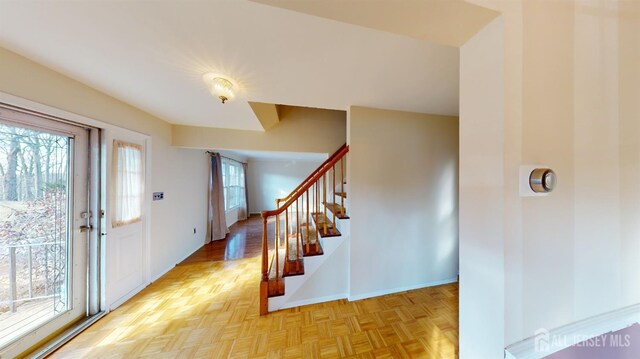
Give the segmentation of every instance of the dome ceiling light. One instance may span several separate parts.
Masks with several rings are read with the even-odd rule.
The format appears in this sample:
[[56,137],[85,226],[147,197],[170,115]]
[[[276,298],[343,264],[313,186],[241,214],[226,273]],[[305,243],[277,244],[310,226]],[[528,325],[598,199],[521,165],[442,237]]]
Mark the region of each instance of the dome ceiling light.
[[236,87],[231,80],[216,74],[208,73],[203,76],[203,80],[207,85],[211,94],[216,97],[220,99],[223,104],[227,101],[233,99],[235,95]]

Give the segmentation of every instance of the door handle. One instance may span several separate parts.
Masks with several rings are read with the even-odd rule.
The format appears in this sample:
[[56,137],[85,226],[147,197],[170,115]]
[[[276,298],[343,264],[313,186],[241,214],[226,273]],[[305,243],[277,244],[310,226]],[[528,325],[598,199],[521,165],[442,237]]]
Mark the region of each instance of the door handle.
[[80,226],[80,232],[82,233],[91,231],[93,228],[93,226],[91,225],[84,225]]

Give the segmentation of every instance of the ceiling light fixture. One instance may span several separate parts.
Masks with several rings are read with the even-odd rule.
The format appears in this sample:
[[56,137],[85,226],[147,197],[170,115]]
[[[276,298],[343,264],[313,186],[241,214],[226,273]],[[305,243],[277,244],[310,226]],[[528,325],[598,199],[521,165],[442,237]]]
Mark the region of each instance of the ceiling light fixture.
[[207,85],[212,95],[220,99],[223,104],[227,101],[232,99],[235,95],[235,89],[236,87],[232,81],[228,79],[212,73],[208,73],[203,76],[203,79]]

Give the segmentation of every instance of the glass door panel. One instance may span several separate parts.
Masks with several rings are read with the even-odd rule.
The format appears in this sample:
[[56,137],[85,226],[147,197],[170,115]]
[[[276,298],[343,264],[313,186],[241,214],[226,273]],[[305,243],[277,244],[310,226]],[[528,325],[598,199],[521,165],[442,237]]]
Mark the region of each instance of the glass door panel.
[[87,234],[78,230],[78,223],[83,223],[81,213],[87,209],[87,183],[88,147],[87,130],[42,118],[23,123],[3,121],[10,112],[3,113],[4,109],[0,108],[0,175],[0,353],[11,356],[27,349],[42,339],[86,314],[86,242]]

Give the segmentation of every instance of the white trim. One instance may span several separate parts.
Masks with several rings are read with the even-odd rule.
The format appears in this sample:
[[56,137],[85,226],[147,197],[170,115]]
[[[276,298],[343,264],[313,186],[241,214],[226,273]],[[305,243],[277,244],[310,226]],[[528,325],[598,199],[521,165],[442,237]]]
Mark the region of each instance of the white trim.
[[349,295],[348,298],[349,301],[353,301],[375,297],[406,291],[418,289],[435,286],[453,283],[457,282],[457,276],[452,278],[437,281],[433,281],[419,284],[382,290],[361,294],[353,295]]
[[144,283],[137,287],[132,290],[117,300],[110,304],[109,305],[109,312],[110,312],[116,309],[141,291],[149,285],[149,283],[145,282]]
[[170,271],[175,268],[178,264],[182,262],[194,253],[200,248],[201,248],[203,244],[200,244],[199,246],[192,250],[180,260],[173,265],[168,267],[159,274],[152,278],[151,279],[149,284],[151,284],[155,282]]
[[[155,282],[165,275],[170,271],[176,267],[176,264],[173,265],[168,267],[160,273],[151,279],[150,284],[154,283]],[[184,258],[186,259],[188,256]]]
[[[152,158],[152,139],[150,134],[143,133],[101,121],[54,107],[0,91],[0,102],[13,106],[45,114],[49,116],[58,117],[73,124],[98,128],[103,130],[103,136],[116,132],[120,134],[126,133],[130,136],[133,136],[143,142],[145,146],[145,164],[146,168],[145,179],[145,190],[150,189],[150,178]],[[143,275],[145,284],[142,288],[146,287],[151,282],[149,278],[151,275],[151,243],[150,239],[151,227],[151,197],[145,193],[144,216],[145,224],[143,229],[144,233],[144,242],[145,258],[143,258],[144,264],[144,271]],[[104,272],[100,279],[104,281],[101,285],[104,289],[102,298],[105,309],[109,310],[111,306],[109,302],[109,290],[106,286],[107,275],[106,260],[103,268]],[[106,191],[105,195],[106,201],[105,211],[106,225],[101,231],[110,230],[109,196],[108,189],[108,184],[106,184]],[[108,183],[110,167],[108,163],[105,168],[106,172],[102,174],[106,180],[104,183]],[[102,236],[103,244],[108,238],[108,231],[106,236]],[[105,247],[105,261],[107,255]],[[107,162],[110,162],[107,154]],[[103,142],[103,147],[107,144]]]
[[69,342],[83,331],[95,323],[107,314],[106,312],[102,311],[85,319],[69,328],[52,340],[49,344],[45,344],[43,347],[38,349],[34,352],[30,353],[30,358],[40,359],[48,357],[50,355],[65,344]]
[[308,299],[297,301],[292,302],[288,302],[277,310],[297,307],[302,306],[327,302],[343,299],[347,299],[347,293],[339,294],[334,295]]
[[152,220],[151,211],[152,195],[153,191],[151,185],[152,163],[153,158],[152,143],[152,137],[149,135],[145,135],[144,143],[145,159],[145,181],[144,186],[143,220],[146,220],[144,231],[144,239],[145,251],[144,256],[145,266],[144,279],[147,284],[151,283],[150,276],[151,278],[151,232]]
[[[89,162],[91,150],[87,129],[94,127],[85,124],[73,123],[63,117],[17,105],[13,102],[0,97],[0,102],[6,106],[11,116],[0,118],[0,122],[13,126],[51,133],[60,136],[68,137],[68,172],[67,185],[68,191],[71,195],[66,199],[68,216],[65,226],[68,234],[68,257],[66,261],[68,272],[67,284],[69,302],[67,308],[62,312],[35,324],[30,330],[13,333],[18,335],[0,347],[0,357],[11,357],[18,356],[34,345],[46,339],[48,335],[73,322],[84,317],[87,311],[88,297],[81,296],[88,292],[87,285],[87,271],[89,267],[89,256],[85,256],[88,250],[89,235],[81,233],[79,226],[85,224],[86,220],[81,219],[80,212],[90,211],[87,205],[91,188],[89,169]],[[32,115],[28,112],[38,112]]]
[[[548,336],[549,350],[541,351],[536,351],[536,338],[540,337],[535,335],[516,343],[509,345],[505,350],[505,357],[508,359],[535,359],[542,358],[583,341],[610,332],[620,330],[640,322],[640,303],[595,316],[560,327],[554,329],[548,330]],[[563,340],[553,340],[553,338],[559,338]]]
[[106,130],[127,130],[141,135],[150,136],[149,134],[139,132],[91,118],[37,102],[0,91],[0,101],[16,107],[20,107],[25,109],[43,113],[50,116],[60,117],[60,118],[80,125],[84,125],[98,128]]
[[105,249],[105,293],[106,305],[109,310],[115,309],[150,284],[151,270],[151,194],[152,192],[151,187],[152,141],[151,136],[124,128],[113,126],[103,132],[103,139],[106,156],[106,171],[105,176],[106,180],[105,193],[105,223],[106,239],[108,243],[110,234],[114,231],[111,214],[112,202],[110,181],[113,162],[113,140],[117,139],[131,142],[142,145],[144,150],[145,171],[144,190],[144,199],[142,215],[142,244],[143,248],[142,259],[142,283],[131,291],[117,299],[113,298],[113,288],[109,288],[112,283],[109,280],[109,264],[113,262],[109,257],[109,249],[108,245]]

